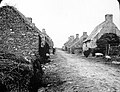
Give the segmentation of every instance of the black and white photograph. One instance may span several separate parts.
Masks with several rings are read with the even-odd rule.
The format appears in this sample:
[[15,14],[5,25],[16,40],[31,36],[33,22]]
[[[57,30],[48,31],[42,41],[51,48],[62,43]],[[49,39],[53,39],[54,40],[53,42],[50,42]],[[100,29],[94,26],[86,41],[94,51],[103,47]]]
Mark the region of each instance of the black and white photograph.
[[120,92],[120,0],[0,0],[0,92]]

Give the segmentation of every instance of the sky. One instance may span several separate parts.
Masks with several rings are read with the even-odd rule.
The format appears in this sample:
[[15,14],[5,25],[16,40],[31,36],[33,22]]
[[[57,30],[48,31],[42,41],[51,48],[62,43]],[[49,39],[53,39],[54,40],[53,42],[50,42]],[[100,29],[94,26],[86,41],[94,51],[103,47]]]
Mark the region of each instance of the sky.
[[94,28],[105,20],[105,15],[108,14],[113,14],[113,21],[119,29],[120,31],[120,14],[119,5],[117,1],[118,0],[3,0],[2,4],[1,2],[1,6],[4,5],[10,5],[14,6],[22,13],[27,17],[32,17],[33,21],[38,28],[42,31],[43,28],[45,28],[47,34],[50,36],[54,43],[54,47],[62,47],[65,42],[67,41],[69,36],[79,34],[79,36],[82,36],[83,32],[87,32],[88,36],[94,29]]

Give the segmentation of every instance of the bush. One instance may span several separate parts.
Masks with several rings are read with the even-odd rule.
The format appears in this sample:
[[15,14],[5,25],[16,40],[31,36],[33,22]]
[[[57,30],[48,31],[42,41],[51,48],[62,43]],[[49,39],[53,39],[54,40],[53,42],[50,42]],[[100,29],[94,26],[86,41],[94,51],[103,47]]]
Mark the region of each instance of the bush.
[[[6,56],[2,58],[4,59],[0,59],[0,84],[1,82],[0,86],[5,86],[9,92],[28,92],[30,84],[33,83],[33,79],[36,79],[35,83],[39,82],[40,84],[42,77],[43,71],[40,63],[37,59],[32,61],[32,63],[26,63],[27,61],[21,57],[22,58],[18,57],[20,58],[16,57],[12,58],[7,58],[8,55],[14,56],[16,56],[9,53],[6,53],[1,55]],[[33,85],[31,86],[33,90],[34,89]],[[38,85],[36,84],[34,84],[34,85]]]
[[98,49],[99,47],[100,51],[103,51],[101,53],[105,54],[108,50],[109,46],[118,46],[120,41],[118,36],[116,34],[112,33],[107,33],[103,35],[100,37],[101,38],[96,41],[97,47]]

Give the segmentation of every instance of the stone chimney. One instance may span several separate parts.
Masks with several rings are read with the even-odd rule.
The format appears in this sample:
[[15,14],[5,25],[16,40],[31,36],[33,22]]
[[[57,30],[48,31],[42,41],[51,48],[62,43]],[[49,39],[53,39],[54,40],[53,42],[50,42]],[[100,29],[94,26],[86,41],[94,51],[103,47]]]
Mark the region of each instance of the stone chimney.
[[31,24],[32,22],[32,18],[31,17],[27,17],[28,20]]
[[71,39],[72,40],[74,40],[74,36],[72,34]]
[[112,22],[113,22],[113,15],[111,14],[106,14],[105,17],[105,21]]
[[83,36],[87,36],[87,32],[83,32]]
[[72,35],[67,39],[72,40],[74,39],[74,36]]
[[87,32],[83,32],[82,40],[83,39],[84,40],[88,37]]
[[76,34],[76,38],[79,38],[79,34]]
[[46,34],[46,32],[44,28],[42,29],[42,33]]

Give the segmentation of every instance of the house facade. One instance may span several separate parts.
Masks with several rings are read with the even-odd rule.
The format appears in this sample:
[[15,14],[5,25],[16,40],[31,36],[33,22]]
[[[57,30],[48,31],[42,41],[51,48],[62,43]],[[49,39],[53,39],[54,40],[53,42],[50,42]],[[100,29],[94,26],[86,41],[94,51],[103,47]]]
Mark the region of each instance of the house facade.
[[52,40],[48,35],[49,34],[47,34],[45,29],[42,29],[41,42],[41,47],[44,47],[45,45],[48,46],[44,49],[48,49],[49,53],[50,51],[49,55],[51,53],[52,55],[54,44]]
[[74,53],[81,53],[82,52],[83,42],[87,37],[88,37],[87,32],[83,32],[83,34],[76,42],[71,45],[71,51]]
[[74,50],[74,45],[79,39],[79,34],[76,34],[76,38],[70,43],[68,48],[70,53],[74,54],[73,48]]
[[117,27],[113,22],[113,15],[111,14],[106,14],[105,17],[105,21],[100,24],[97,26],[95,28],[87,38],[88,39],[84,40],[83,47],[83,51],[85,51],[89,49],[89,48],[93,48],[97,47],[96,42],[103,34],[108,33],[113,33],[118,35],[116,36],[120,36],[120,31]]
[[74,39],[74,36],[72,34],[69,38],[68,36],[68,40],[64,45],[65,52],[66,51],[70,52],[69,51],[69,47],[71,43]]
[[24,56],[33,57],[31,56],[35,54],[35,52],[38,52],[40,45],[41,36],[43,33],[36,27],[34,23],[32,23],[32,18],[28,17],[28,18],[26,17],[14,7],[12,6],[3,6],[1,7],[0,8],[0,50],[1,52],[5,52],[14,54],[18,56]]

